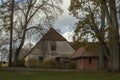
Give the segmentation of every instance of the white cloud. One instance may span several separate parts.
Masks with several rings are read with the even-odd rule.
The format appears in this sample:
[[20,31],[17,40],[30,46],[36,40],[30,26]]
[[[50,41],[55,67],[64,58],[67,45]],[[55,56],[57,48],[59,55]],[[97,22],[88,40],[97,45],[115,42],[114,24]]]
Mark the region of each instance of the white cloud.
[[[73,37],[70,35],[74,33],[71,32],[71,29],[75,24],[77,22],[77,18],[76,20],[72,15],[69,15],[69,13],[68,9],[70,5],[70,0],[63,0],[63,3],[62,8],[64,12],[58,19],[55,23],[55,25],[54,25],[57,30],[58,28],[63,35],[68,41],[72,41],[73,40],[69,37]],[[72,31],[73,31],[73,30],[72,29]]]
[[62,8],[64,12],[63,12],[62,16],[59,17],[55,24],[56,27],[71,26],[75,24],[77,20],[71,15],[69,15],[69,13],[68,9],[70,5],[70,0],[63,0],[63,3]]
[[63,37],[65,37],[66,38],[68,42],[72,42],[73,41],[73,37],[74,33],[73,31],[69,32],[65,32],[63,35]]

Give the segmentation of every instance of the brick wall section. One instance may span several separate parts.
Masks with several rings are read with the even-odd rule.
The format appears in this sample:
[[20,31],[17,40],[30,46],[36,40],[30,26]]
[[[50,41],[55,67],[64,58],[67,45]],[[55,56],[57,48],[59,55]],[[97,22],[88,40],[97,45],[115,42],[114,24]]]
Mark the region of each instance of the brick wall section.
[[108,67],[108,61],[105,57],[104,62],[104,68],[107,69]]
[[89,58],[80,58],[82,59],[77,59],[76,62],[76,68],[79,69],[98,69],[98,59],[96,58],[91,58],[91,63],[89,63]]

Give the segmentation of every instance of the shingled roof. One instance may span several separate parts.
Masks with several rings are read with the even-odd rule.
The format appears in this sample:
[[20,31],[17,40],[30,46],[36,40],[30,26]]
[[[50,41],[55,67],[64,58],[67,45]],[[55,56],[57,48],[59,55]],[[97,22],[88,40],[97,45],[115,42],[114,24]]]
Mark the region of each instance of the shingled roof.
[[57,32],[54,28],[50,28],[50,30],[42,37],[41,41],[66,41],[66,39]]
[[72,54],[70,58],[73,59],[81,58],[90,57],[98,57],[98,54],[102,53],[102,52],[101,48],[90,51],[89,48],[90,47],[81,47],[79,48]]
[[[67,40],[57,32],[54,28],[50,28],[48,32],[43,36],[39,42],[37,43],[36,44],[23,58],[24,58],[28,55],[34,50],[37,45],[40,45],[38,43],[40,43],[42,41],[66,41],[67,43]],[[64,56],[65,56],[65,55],[64,54]]]

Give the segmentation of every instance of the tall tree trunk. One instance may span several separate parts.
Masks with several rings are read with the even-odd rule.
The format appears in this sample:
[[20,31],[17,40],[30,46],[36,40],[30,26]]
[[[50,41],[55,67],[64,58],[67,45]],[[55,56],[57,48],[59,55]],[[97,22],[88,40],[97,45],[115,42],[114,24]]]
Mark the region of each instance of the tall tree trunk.
[[[105,25],[104,27],[105,21],[105,9],[104,11],[103,6],[102,3],[100,9],[101,7],[101,26],[100,31],[102,39],[105,40],[104,36],[105,32]],[[105,52],[106,52],[103,44],[101,44],[102,53],[99,54],[99,64],[98,62],[99,66],[99,69],[104,69],[105,67],[104,62]]]
[[109,46],[110,50],[109,48],[110,52],[110,56],[111,64],[111,70],[114,71],[118,71],[119,69],[119,32],[117,19],[116,8],[115,0],[109,0],[108,4],[109,2],[109,6],[105,5],[107,4],[105,0],[102,0],[103,8],[105,10],[106,18],[108,23],[109,31],[109,42],[110,48]]
[[20,52],[22,49],[22,47],[24,44],[26,32],[26,28],[25,30],[24,28],[22,40],[19,47],[17,49],[15,53],[14,62],[14,66],[17,66],[18,64],[19,58],[18,60]]
[[9,55],[9,67],[13,66],[12,65],[12,44],[13,38],[12,40],[13,32],[13,19],[14,7],[14,0],[10,0],[10,12],[11,10],[10,21],[11,21],[10,24],[10,42]]
[[112,65],[112,70],[119,70],[119,31],[117,17],[116,4],[115,0],[109,0],[110,12],[111,19],[112,21],[112,25],[108,25],[110,26],[110,46],[111,58],[112,64],[111,67]]
[[108,61],[109,65],[108,63],[108,68],[111,69],[111,64],[110,51],[108,45],[107,47],[107,42],[106,44],[104,37],[103,39],[103,35],[101,35],[101,33],[98,29],[94,19],[94,14],[92,12],[90,17],[91,23],[91,29],[94,30],[94,31],[97,35],[97,37],[102,47],[106,50],[105,54],[109,62]]
[[99,54],[99,62],[98,63],[99,69],[104,69],[104,49],[102,45],[102,53]]
[[17,66],[19,61],[18,57],[19,58],[20,51],[21,51],[25,41],[26,32],[28,23],[29,22],[28,18],[29,12],[31,8],[31,5],[30,8],[29,6],[25,16],[25,24],[23,26],[22,24],[20,25],[24,28],[23,31],[22,39],[20,43],[20,44],[15,53],[14,62],[14,66]]

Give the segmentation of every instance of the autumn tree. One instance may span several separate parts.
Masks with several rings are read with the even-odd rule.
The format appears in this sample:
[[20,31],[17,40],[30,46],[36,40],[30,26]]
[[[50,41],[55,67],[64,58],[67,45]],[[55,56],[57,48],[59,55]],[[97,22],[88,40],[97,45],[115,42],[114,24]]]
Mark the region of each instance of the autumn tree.
[[[119,33],[117,17],[116,6],[115,0],[83,0],[71,0],[71,4],[69,10],[73,16],[80,20],[79,21],[77,24],[77,26],[75,32],[77,33],[78,39],[79,40],[82,38],[80,37],[85,38],[87,34],[90,39],[92,39],[92,42],[94,42],[98,41],[101,45],[105,51],[104,55],[106,55],[109,61],[109,69],[112,70],[119,70]],[[108,4],[110,5],[107,5]]]

